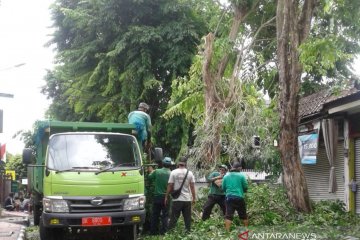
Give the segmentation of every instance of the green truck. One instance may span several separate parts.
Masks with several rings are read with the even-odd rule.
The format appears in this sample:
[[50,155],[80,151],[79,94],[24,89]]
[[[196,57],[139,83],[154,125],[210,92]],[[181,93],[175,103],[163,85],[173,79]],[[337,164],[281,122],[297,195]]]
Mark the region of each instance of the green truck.
[[[137,239],[137,229],[145,220],[144,172],[141,149],[136,138],[133,134],[135,126],[131,124],[47,121],[38,121],[35,133],[35,149],[23,149],[23,163],[28,164],[29,184],[32,195],[33,203],[34,224],[40,226],[40,240],[64,239],[75,234],[89,234],[98,233],[104,236],[108,234],[108,238],[127,239]],[[156,152],[157,158],[161,158],[162,150]],[[34,164],[34,155],[36,160]]]

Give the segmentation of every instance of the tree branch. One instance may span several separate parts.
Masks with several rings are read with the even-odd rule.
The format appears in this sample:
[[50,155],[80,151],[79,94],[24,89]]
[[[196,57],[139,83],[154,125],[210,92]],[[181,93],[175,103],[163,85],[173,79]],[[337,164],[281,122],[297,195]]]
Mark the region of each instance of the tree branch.
[[[232,5],[234,9],[234,20],[231,27],[229,35],[229,41],[234,43],[236,40],[238,33],[240,24],[248,17],[250,13],[254,11],[260,1],[261,0],[257,0],[251,7],[250,9],[244,7],[240,5],[232,4]],[[229,60],[229,53],[226,53],[219,63],[217,73],[217,78],[220,79],[222,78],[228,62]]]
[[298,27],[299,35],[299,44],[300,44],[309,36],[311,24],[311,18],[312,20],[314,10],[318,0],[305,0],[304,3],[300,17],[298,24],[299,28]]
[[233,99],[236,94],[235,86],[235,82],[238,78],[239,69],[241,69],[243,65],[244,61],[245,58],[240,56],[247,56],[249,51],[253,46],[256,39],[261,30],[269,25],[274,21],[275,21],[276,17],[273,17],[264,23],[258,28],[249,44],[245,47],[242,47],[239,52],[237,56],[236,63],[235,63],[232,75],[230,79],[229,88],[229,93],[226,99],[225,100],[225,104],[227,105],[231,103]]

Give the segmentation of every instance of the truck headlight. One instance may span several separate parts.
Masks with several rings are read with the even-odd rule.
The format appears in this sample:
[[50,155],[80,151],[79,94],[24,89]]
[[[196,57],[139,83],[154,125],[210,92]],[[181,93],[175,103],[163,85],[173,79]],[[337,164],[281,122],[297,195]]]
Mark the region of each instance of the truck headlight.
[[127,199],[124,200],[124,204],[123,209],[124,211],[129,210],[133,210],[144,209],[145,203],[145,196],[138,196],[140,197],[136,197]]
[[45,212],[53,212],[62,213],[69,212],[69,208],[67,203],[65,200],[61,199],[55,199],[47,198],[43,198],[43,207]]

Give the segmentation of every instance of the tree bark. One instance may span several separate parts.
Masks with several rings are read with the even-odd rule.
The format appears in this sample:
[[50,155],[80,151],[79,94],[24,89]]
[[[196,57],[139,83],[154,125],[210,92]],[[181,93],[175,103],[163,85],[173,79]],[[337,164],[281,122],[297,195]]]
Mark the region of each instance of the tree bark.
[[[202,76],[205,87],[205,122],[204,120],[205,128],[205,132],[211,132],[213,133],[206,144],[205,162],[209,165],[213,165],[220,156],[221,144],[221,138],[222,124],[217,122],[216,119],[218,115],[226,106],[226,99],[219,98],[216,88],[216,83],[222,79],[229,60],[229,53],[227,51],[214,69],[211,68],[213,52],[213,46],[215,37],[213,33],[209,33],[205,38],[204,61],[202,71]],[[240,25],[249,9],[235,5],[233,5],[234,13],[234,17],[229,34],[229,42],[235,43],[239,30]]]
[[299,1],[293,0],[278,0],[277,11],[277,47],[279,75],[280,93],[279,100],[280,122],[280,153],[283,166],[283,178],[289,199],[293,206],[300,211],[305,212],[310,212],[311,208],[306,181],[303,170],[301,166],[298,149],[298,113],[299,93],[302,68],[299,59],[298,47],[307,37],[309,33],[311,20],[313,13],[313,8],[309,7],[314,5],[314,0],[305,0],[302,10],[302,13],[298,14],[299,5]]

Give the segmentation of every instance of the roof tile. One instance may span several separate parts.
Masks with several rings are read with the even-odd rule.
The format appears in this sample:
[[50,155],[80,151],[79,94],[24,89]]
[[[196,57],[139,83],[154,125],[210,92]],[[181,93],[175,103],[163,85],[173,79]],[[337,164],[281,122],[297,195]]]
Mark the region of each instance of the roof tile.
[[314,115],[319,113],[322,111],[324,104],[332,102],[360,92],[360,90],[355,88],[351,88],[351,89],[341,91],[340,93],[332,93],[329,89],[321,91],[305,97],[301,98],[299,102],[299,119],[300,119]]

